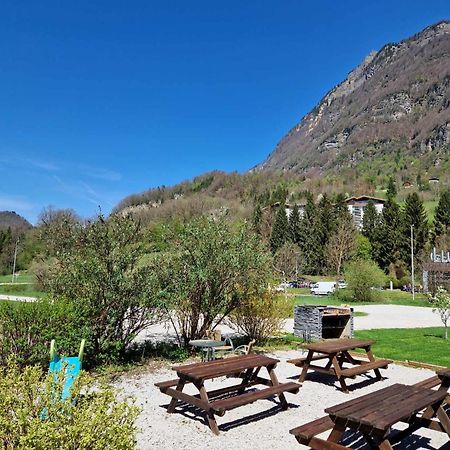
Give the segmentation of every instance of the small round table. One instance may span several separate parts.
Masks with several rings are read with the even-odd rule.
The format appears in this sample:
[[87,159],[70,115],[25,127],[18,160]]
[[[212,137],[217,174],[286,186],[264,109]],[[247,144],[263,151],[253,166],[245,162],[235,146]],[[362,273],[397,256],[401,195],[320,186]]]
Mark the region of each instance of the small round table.
[[189,341],[189,345],[196,347],[201,349],[202,353],[202,361],[209,361],[215,359],[215,347],[221,347],[226,345],[226,341],[221,341],[206,339],[202,339],[200,340],[193,340]]

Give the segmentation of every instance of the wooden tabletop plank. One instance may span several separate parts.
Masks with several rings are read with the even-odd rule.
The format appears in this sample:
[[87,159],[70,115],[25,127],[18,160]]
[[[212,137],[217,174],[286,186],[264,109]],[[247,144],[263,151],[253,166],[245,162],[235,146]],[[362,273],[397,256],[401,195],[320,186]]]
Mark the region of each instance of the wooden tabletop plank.
[[303,345],[303,348],[317,352],[325,353],[327,354],[351,350],[357,348],[369,347],[375,342],[372,340],[346,339],[338,339],[336,340],[330,340],[322,342],[314,343]]
[[[392,411],[386,410],[384,414],[377,413],[376,418],[376,428],[385,430],[401,420],[407,418],[420,411],[437,402],[441,402],[446,398],[445,392],[419,388],[411,386],[410,395],[402,398],[400,401],[395,402],[391,399]],[[370,419],[367,423],[371,423]]]
[[396,384],[375,392],[324,410],[332,416],[358,423],[363,425],[367,425],[380,430],[386,430],[391,426],[400,421],[424,409],[432,404],[443,400],[446,396],[446,392],[439,391],[406,385]]
[[[184,369],[193,368],[200,366],[209,365],[207,366],[219,365],[223,364],[224,360],[224,359],[214,359],[216,360],[212,360],[203,362],[197,362],[189,364],[180,365],[174,366],[172,366],[172,370],[178,371],[181,367],[184,371]],[[225,359],[229,360],[234,360],[238,358],[242,358],[242,356],[233,356]],[[262,355],[260,355],[252,353],[252,354],[247,355],[243,355],[243,356],[250,357],[258,357]]]
[[248,355],[239,356],[206,362],[192,364],[184,366],[176,366],[172,368],[180,375],[180,374],[192,379],[197,379],[199,380],[213,378],[243,371],[250,368],[268,366],[277,364],[279,360],[262,355],[257,355],[252,354]]
[[331,415],[335,415],[341,417],[346,417],[346,415],[350,414],[354,411],[357,411],[364,407],[364,405],[371,405],[375,401],[379,401],[385,396],[389,396],[394,395],[395,392],[398,391],[398,386],[403,386],[401,385],[395,384],[381,390],[376,391],[356,398],[331,407],[325,409],[325,412]]
[[232,363],[228,363],[211,367],[201,367],[191,370],[187,373],[188,377],[199,379],[203,379],[214,378],[217,376],[219,376],[231,374],[238,373],[247,369],[272,365],[276,365],[278,361],[271,359],[262,359],[249,359],[238,361],[233,361]]

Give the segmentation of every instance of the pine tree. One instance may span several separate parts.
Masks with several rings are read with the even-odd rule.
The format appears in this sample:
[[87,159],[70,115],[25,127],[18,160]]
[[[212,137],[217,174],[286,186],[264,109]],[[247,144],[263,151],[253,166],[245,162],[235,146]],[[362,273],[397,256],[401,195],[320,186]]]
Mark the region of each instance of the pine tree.
[[393,199],[395,198],[397,194],[397,190],[395,181],[393,177],[391,176],[389,179],[388,183],[387,190],[386,194],[388,199]]
[[321,272],[324,269],[323,256],[324,249],[321,243],[321,227],[318,208],[315,205],[311,194],[309,192],[306,196],[307,200],[304,213],[300,223],[299,246],[304,257],[304,270],[305,274],[316,274]]
[[293,243],[298,244],[299,244],[300,240],[300,225],[301,219],[299,209],[300,208],[296,205],[295,204],[290,215],[289,219],[289,223],[290,239]]
[[252,221],[252,225],[255,232],[259,234],[261,230],[262,214],[262,210],[260,204],[258,203],[255,207],[253,212]]
[[289,225],[287,216],[285,211],[284,204],[280,204],[276,213],[272,228],[270,239],[270,247],[273,254],[280,248],[282,247],[284,243],[288,240],[289,236]]
[[427,214],[422,201],[416,192],[407,195],[403,212],[404,217],[403,240],[403,260],[410,266],[410,261],[411,225],[414,225],[414,246],[413,244],[414,256],[420,253],[425,246],[428,239],[429,231],[429,227],[427,218]]
[[386,270],[390,264],[398,260],[401,256],[402,240],[403,218],[402,212],[398,204],[393,199],[389,198],[385,203],[381,217],[380,225],[376,231],[372,249],[374,258],[381,268]]
[[349,212],[348,207],[345,201],[346,199],[345,195],[341,193],[340,193],[335,196],[334,205],[335,215],[338,221],[342,219],[347,219],[348,217]]
[[379,224],[379,215],[372,200],[369,201],[364,209],[362,224],[362,234],[369,239],[371,243],[375,240],[376,236],[376,229]]
[[445,234],[450,235],[450,188],[441,193],[438,204],[435,210],[434,227],[434,238]]
[[324,194],[318,204],[318,209],[320,220],[322,239],[322,244],[325,246],[329,238],[332,235],[336,228],[336,221],[335,212],[332,204],[327,194]]

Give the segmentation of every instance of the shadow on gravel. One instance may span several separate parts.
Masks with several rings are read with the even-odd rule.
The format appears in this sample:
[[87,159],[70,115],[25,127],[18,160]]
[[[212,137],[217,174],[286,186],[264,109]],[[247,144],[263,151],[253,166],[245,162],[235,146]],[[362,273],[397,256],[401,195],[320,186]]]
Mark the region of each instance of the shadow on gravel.
[[[411,450],[450,450],[450,443],[448,443],[438,449],[434,447],[430,446],[430,438],[425,437],[413,434],[392,445],[393,449],[400,450],[400,449]],[[358,432],[347,431],[340,442],[340,444],[351,448],[355,450],[369,450],[373,448],[369,445],[364,437]],[[395,441],[395,431],[393,437]]]
[[[347,387],[349,391],[353,391],[359,389],[369,386],[379,381],[376,377],[366,374],[362,374],[357,376],[356,380],[359,380],[356,382],[350,378],[346,378]],[[306,377],[306,381],[311,381],[323,384],[330,386],[335,386],[340,389],[339,383],[335,376],[316,372],[309,372]],[[288,377],[294,381],[298,381],[299,375]]]
[[[283,414],[284,411],[281,408],[279,404],[268,410],[257,413],[243,417],[234,421],[226,423],[219,425],[219,429],[222,431],[226,431],[255,422],[262,420],[266,418],[271,417],[279,413]],[[288,403],[290,408],[299,408],[299,405]],[[268,400],[272,400],[270,397]]]
[[[280,405],[277,397],[273,396],[263,400],[257,400],[260,402],[267,400],[275,404],[276,405],[266,411],[264,411],[243,417],[233,421],[222,424],[218,424],[220,431],[227,431],[237,427],[243,426],[275,415],[284,412]],[[204,411],[186,403],[179,402],[174,413],[183,415],[185,417],[202,423],[209,428],[208,422]],[[297,408],[300,406],[288,402],[289,408]],[[165,409],[170,405],[167,403],[159,406]],[[218,397],[214,397],[214,401],[220,398],[226,398],[226,396],[222,396]],[[250,389],[246,392],[254,391],[256,389]],[[220,420],[220,416],[216,416],[216,420]]]

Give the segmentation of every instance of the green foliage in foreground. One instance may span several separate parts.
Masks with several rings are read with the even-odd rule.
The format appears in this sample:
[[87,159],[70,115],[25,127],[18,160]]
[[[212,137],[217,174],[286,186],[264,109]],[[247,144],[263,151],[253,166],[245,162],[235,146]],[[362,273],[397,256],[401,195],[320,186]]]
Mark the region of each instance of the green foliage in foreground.
[[67,299],[87,328],[88,357],[93,358],[98,363],[115,361],[123,356],[126,348],[133,340],[138,333],[161,318],[161,310],[158,300],[159,289],[154,268],[140,265],[140,261],[145,253],[140,224],[130,217],[113,216],[106,221],[101,215],[86,225],[78,225],[66,230],[66,235],[70,236],[60,249],[57,260],[52,269],[48,281],[48,289],[55,297]]
[[442,328],[391,329],[355,331],[355,337],[361,339],[371,339],[377,341],[372,348],[376,357],[387,358],[402,361],[408,360],[450,367],[450,341],[444,339],[444,329]]
[[49,298],[32,302],[0,301],[0,366],[6,363],[8,356],[14,356],[18,365],[39,364],[46,367],[49,357],[49,344],[52,339],[56,339],[59,349],[63,354],[70,355],[77,351],[81,339],[87,335],[88,331],[82,317],[77,314],[73,303],[63,300]]
[[88,374],[82,373],[72,389],[72,399],[59,401],[63,381],[52,375],[45,376],[39,367],[27,367],[21,372],[17,366],[11,364],[0,372],[0,447],[6,450],[31,450],[35,449],[58,450],[106,450],[130,450],[135,448],[135,438],[136,430],[134,423],[139,411],[131,402],[118,400],[112,388],[104,386],[99,388]]

